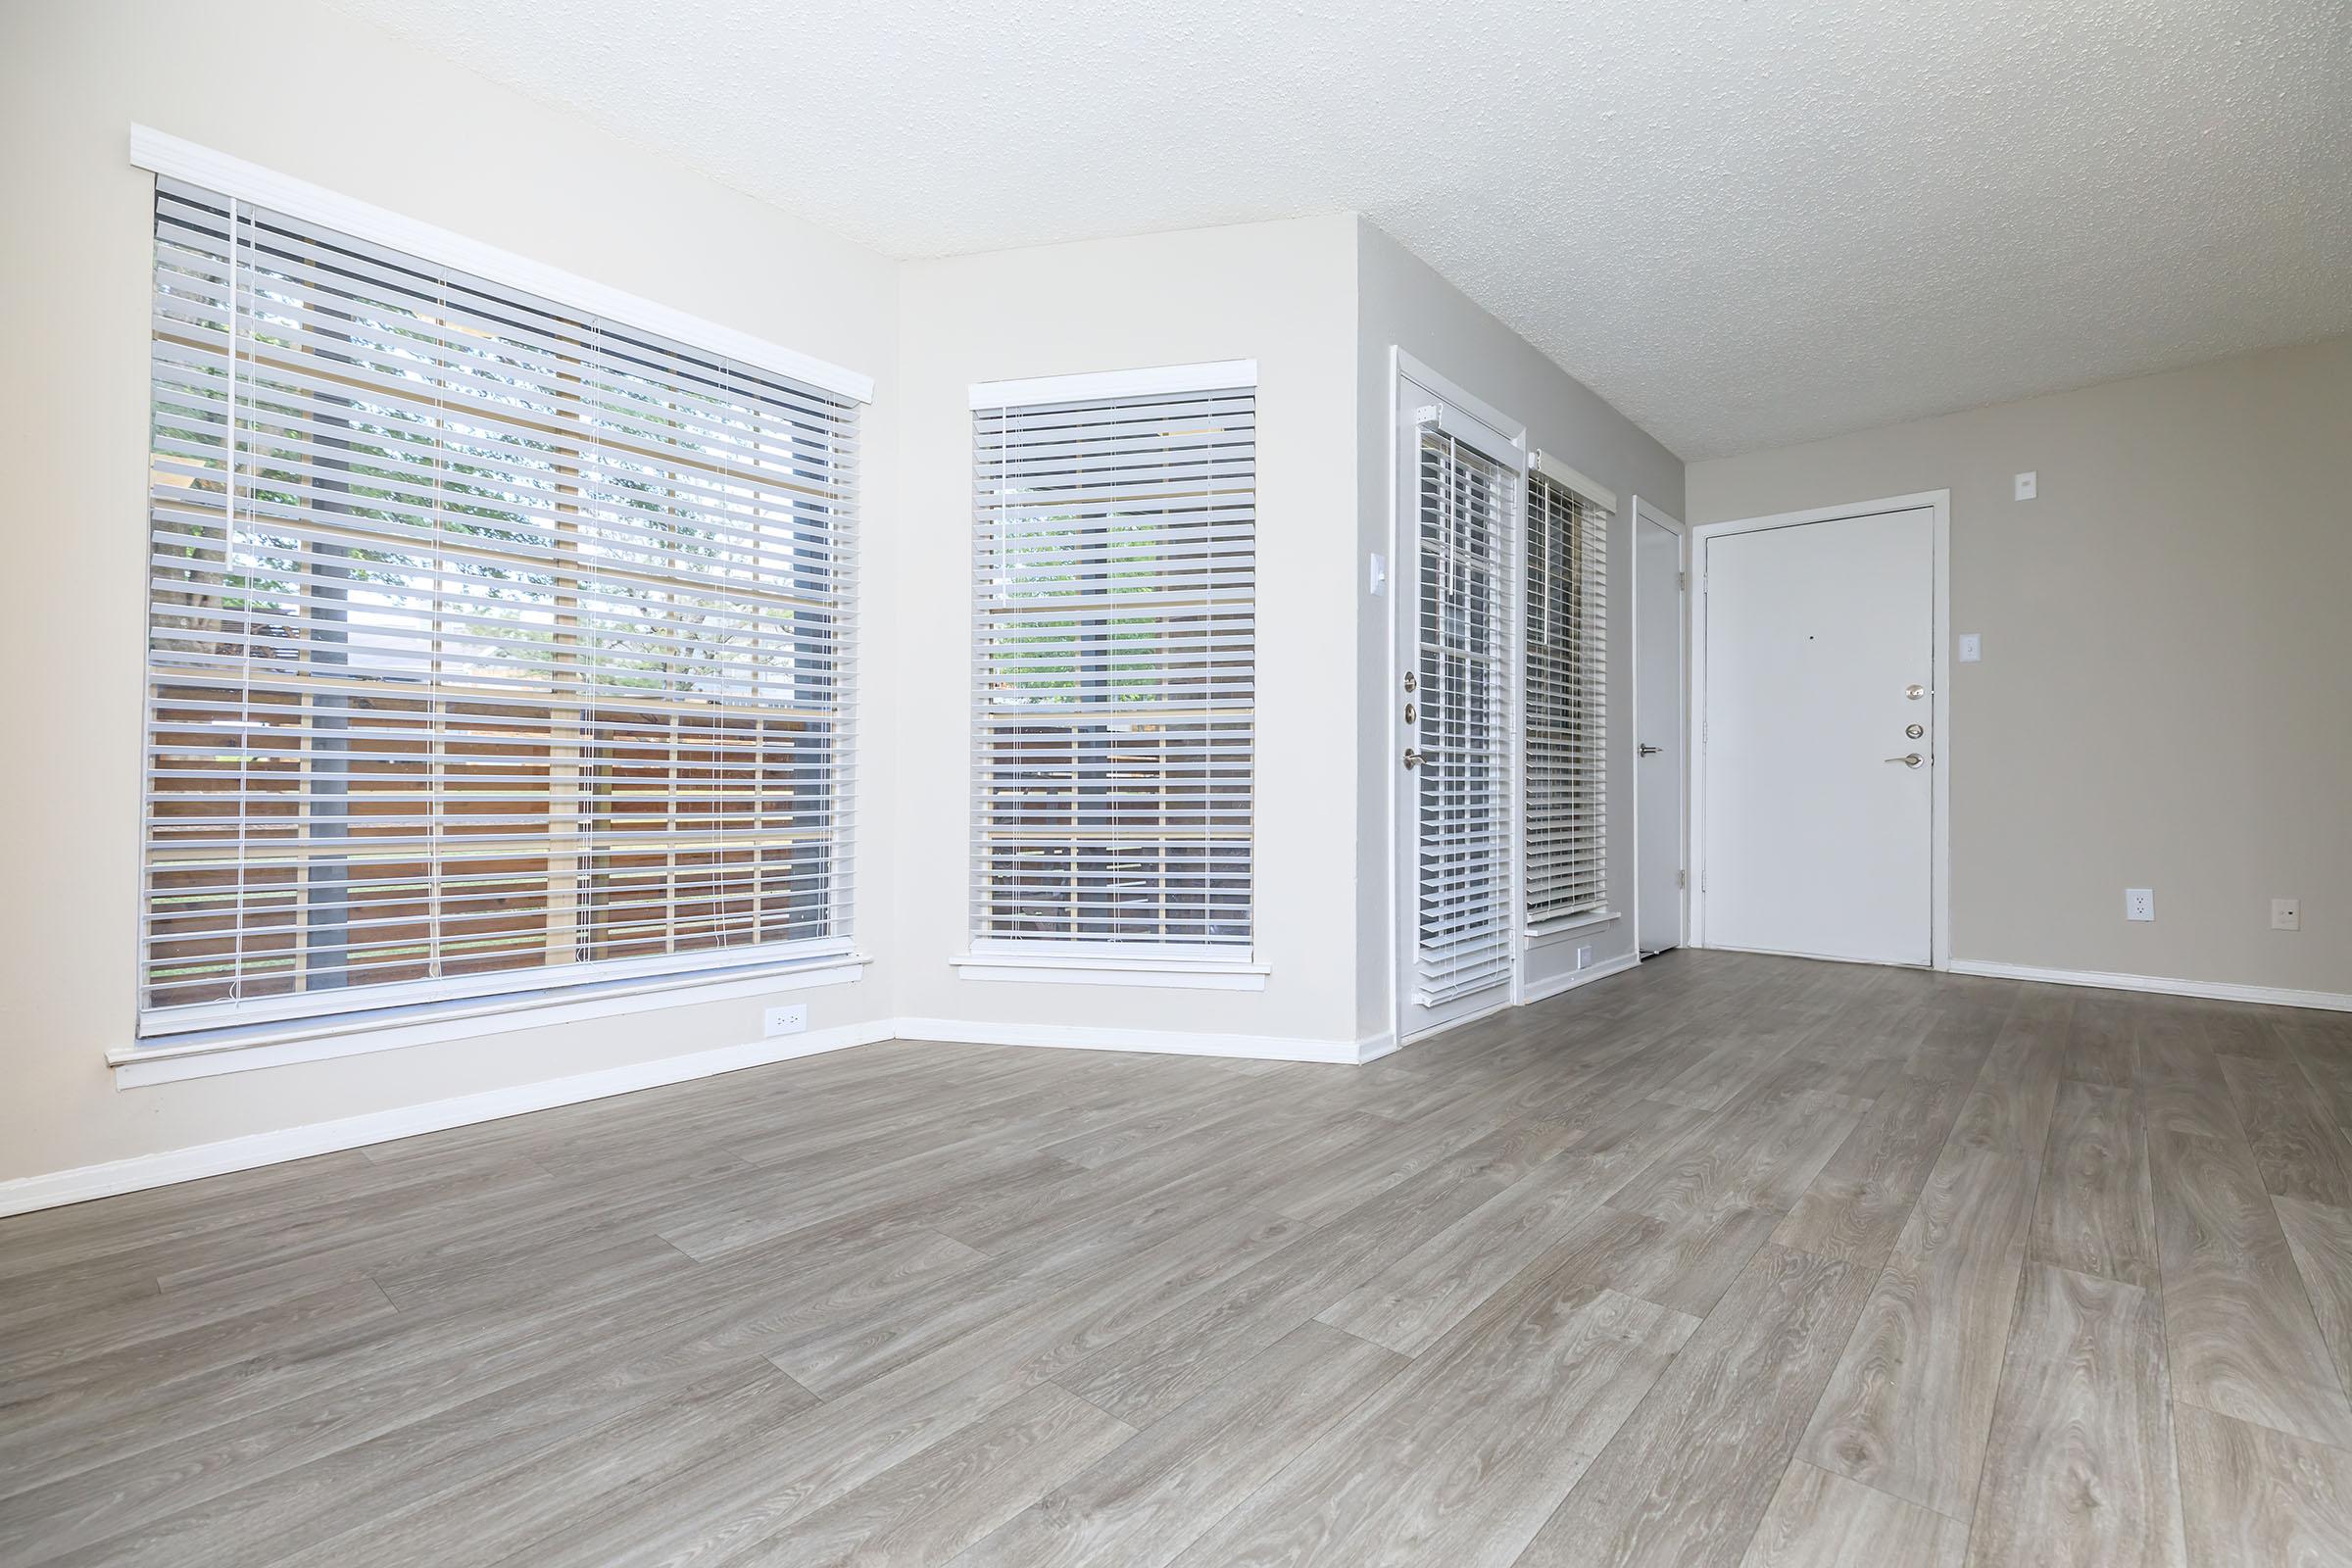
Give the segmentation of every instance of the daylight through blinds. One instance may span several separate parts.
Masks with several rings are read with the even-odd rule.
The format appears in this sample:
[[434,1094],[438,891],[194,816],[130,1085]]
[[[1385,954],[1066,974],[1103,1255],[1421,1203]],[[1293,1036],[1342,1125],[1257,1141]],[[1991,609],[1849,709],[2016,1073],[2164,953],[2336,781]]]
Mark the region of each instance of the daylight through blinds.
[[147,1032],[759,961],[846,943],[850,901],[851,681],[856,406],[846,398],[171,179],[158,180],[155,231],[142,1012]]
[[1529,480],[1525,627],[1525,914],[1530,925],[1600,909],[1605,899],[1604,664],[1607,512],[1592,500],[1538,471]]
[[1418,469],[1419,553],[1415,632],[1421,763],[1415,774],[1415,878],[1416,962],[1411,992],[1420,1005],[1437,1005],[1500,983],[1511,969],[1508,699],[1509,506],[1515,498],[1517,475],[1432,423],[1421,428]]
[[975,409],[976,516],[973,934],[976,942],[1245,950],[1250,941],[1254,695],[1254,388],[1236,387]]

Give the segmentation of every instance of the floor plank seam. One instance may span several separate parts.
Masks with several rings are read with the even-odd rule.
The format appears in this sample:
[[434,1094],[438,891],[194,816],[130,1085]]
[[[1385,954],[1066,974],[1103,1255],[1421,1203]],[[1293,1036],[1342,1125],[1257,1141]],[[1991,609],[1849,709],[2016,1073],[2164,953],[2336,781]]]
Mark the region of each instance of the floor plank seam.
[[2188,1405],[2206,1414],[2277,1435],[2296,1443],[2352,1456],[2352,1444],[2335,1443],[2289,1430],[2247,1414],[2217,1409],[2212,1404],[2175,1393],[2171,1396],[2173,1403]]

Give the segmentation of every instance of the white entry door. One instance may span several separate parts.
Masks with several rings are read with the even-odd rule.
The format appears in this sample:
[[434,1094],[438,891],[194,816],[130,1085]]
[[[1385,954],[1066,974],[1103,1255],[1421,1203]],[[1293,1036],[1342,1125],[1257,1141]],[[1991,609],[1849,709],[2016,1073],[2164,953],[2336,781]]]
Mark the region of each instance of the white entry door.
[[1638,498],[1634,507],[1636,807],[1637,824],[1638,947],[1645,956],[1679,947],[1684,941],[1684,880],[1685,706],[1682,533],[1678,524]]
[[1704,938],[1709,946],[1923,966],[1932,960],[1933,777],[1936,763],[1935,621],[1935,512],[1917,508],[1709,535],[1703,540],[1702,888]]
[[1399,1036],[1408,1040],[1507,1004],[1516,975],[1513,825],[1516,738],[1512,716],[1514,583],[1525,447],[1436,393],[1404,380],[1398,443],[1397,703],[1403,746],[1397,763]]

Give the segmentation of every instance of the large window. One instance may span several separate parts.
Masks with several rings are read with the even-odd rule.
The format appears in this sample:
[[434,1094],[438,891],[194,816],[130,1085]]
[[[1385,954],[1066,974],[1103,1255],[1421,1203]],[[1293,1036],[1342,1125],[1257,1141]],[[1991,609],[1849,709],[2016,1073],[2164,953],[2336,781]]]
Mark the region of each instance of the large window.
[[1608,493],[1540,457],[1529,478],[1525,615],[1525,917],[1530,928],[1600,910],[1606,901],[1604,668],[1606,527],[1614,504]]
[[150,585],[141,1001],[144,1033],[766,961],[847,946],[849,906],[855,399],[192,185],[159,179],[155,218]]
[[977,492],[974,929],[975,945],[1115,946],[1120,953],[1247,949],[1250,939],[1252,738],[1254,702],[1254,367],[1230,365],[1054,383],[1004,383],[974,389]]

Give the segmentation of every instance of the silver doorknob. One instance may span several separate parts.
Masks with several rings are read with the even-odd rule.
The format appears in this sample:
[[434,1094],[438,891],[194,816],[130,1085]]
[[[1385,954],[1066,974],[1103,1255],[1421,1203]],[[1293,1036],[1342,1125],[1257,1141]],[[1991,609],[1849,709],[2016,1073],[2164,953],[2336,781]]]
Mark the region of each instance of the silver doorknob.
[[1663,750],[1659,746],[1643,743],[1638,743],[1638,756],[1646,757],[1659,754]]
[[1423,753],[1417,749],[1407,747],[1402,755],[1402,763],[1408,770],[1417,768],[1425,759]]
[[1919,753],[1911,753],[1898,757],[1889,758],[1883,760],[1891,763],[1900,763],[1911,768],[1916,768],[1922,764],[1923,759]]

